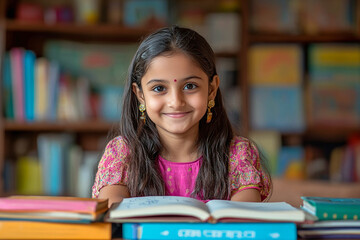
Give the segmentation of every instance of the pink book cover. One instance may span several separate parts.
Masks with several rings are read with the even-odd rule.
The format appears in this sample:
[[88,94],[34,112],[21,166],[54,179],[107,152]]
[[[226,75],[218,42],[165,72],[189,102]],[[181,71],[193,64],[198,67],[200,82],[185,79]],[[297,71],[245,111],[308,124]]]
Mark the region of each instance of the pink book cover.
[[15,121],[23,121],[24,119],[24,96],[23,65],[23,61],[24,49],[20,48],[14,48],[10,50],[11,68],[13,79],[12,77],[13,85],[13,95]]
[[0,198],[0,212],[34,212],[34,211],[38,212],[59,211],[65,212],[92,213],[96,212],[97,208],[97,201],[77,200],[64,200],[58,199],[60,200],[51,199],[53,200],[39,199],[28,199],[4,198]]

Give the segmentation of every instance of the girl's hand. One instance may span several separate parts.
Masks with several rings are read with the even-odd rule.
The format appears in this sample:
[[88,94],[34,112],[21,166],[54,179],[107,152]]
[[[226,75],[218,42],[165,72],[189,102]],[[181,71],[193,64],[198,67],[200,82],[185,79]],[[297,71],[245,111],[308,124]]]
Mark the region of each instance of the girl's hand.
[[109,185],[104,187],[100,190],[98,198],[105,199],[109,199],[108,205],[110,208],[112,204],[116,202],[120,202],[124,199],[122,198],[129,198],[130,196],[128,189],[125,185]]

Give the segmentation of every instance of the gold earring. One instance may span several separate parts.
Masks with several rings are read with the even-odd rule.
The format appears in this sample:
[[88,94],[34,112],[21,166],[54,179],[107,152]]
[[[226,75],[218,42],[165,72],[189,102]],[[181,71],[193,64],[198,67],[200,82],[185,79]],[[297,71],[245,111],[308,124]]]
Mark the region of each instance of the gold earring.
[[146,109],[146,108],[144,104],[140,104],[139,107],[139,111],[141,112],[140,119],[143,120],[144,124],[146,121],[146,117],[144,113]]
[[207,123],[211,122],[212,118],[212,115],[211,108],[215,106],[215,101],[213,100],[209,100],[208,105],[207,119],[206,123]]

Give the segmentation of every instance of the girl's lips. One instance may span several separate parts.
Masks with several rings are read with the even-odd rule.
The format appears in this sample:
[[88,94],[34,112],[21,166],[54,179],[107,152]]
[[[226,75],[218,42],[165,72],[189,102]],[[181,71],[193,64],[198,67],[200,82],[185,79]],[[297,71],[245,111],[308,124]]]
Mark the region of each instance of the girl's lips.
[[176,113],[165,113],[166,116],[174,118],[179,118],[183,117],[189,113],[190,112],[180,112]]

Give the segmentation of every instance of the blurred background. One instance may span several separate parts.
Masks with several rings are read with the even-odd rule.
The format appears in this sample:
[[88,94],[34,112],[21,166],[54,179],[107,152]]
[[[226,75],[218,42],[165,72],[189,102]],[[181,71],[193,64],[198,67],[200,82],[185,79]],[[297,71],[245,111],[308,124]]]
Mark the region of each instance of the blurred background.
[[274,190],[271,201],[286,201],[296,206],[300,204],[300,196],[360,197],[360,0],[115,0],[0,0],[0,7],[0,179],[0,195],[22,194],[64,195],[89,197],[99,159],[107,141],[112,135],[108,133],[117,127],[120,117],[122,93],[129,63],[141,39],[156,29],[174,24],[194,29],[204,36],[215,51],[217,68],[221,81],[220,86],[230,119],[239,133],[255,141],[266,158],[268,167],[274,179]]

